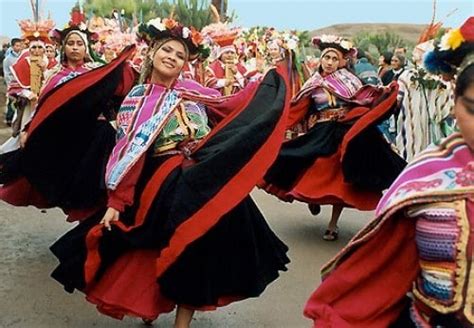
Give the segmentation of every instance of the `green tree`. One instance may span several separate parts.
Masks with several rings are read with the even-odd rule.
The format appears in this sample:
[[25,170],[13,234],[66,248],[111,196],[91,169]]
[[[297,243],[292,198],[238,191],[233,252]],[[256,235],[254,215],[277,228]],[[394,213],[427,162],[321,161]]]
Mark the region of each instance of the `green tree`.
[[[171,1],[165,0],[161,1],[153,0],[85,0],[84,9],[88,16],[95,14],[100,16],[109,17],[113,9],[124,10],[124,19],[131,21],[134,17],[140,22],[145,22],[156,17],[168,18],[173,11],[174,18],[185,25],[191,25],[199,29],[213,22],[209,8],[210,0],[175,0]],[[234,13],[227,19],[231,21],[235,18],[235,14]]]
[[355,46],[365,51],[369,51],[374,48],[379,54],[385,51],[390,50],[394,50],[395,48],[405,46],[403,47],[411,46],[410,42],[407,41],[397,34],[392,32],[387,31],[383,33],[378,33],[362,32],[356,35],[353,39]]

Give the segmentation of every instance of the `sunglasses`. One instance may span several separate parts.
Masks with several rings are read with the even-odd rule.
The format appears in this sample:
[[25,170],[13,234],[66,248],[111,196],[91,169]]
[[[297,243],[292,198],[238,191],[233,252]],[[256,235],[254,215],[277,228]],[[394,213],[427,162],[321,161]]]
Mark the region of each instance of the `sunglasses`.
[[44,48],[42,46],[38,46],[34,45],[35,46],[31,46],[30,49],[37,49]]

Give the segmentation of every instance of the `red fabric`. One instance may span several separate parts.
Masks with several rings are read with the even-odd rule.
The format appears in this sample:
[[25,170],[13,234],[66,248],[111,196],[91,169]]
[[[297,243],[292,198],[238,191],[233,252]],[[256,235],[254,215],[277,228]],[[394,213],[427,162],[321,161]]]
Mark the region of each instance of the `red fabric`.
[[382,225],[372,238],[353,247],[353,251],[326,278],[311,296],[306,305],[304,312],[305,316],[314,320],[314,327],[321,328],[374,328],[387,327],[396,320],[404,306],[405,296],[410,289],[419,269],[418,264],[418,256],[415,241],[415,221],[399,216],[390,219]]
[[0,189],[0,199],[12,205],[17,206],[27,206],[31,205],[41,209],[47,208],[51,208],[51,207],[41,194],[30,184],[26,178],[22,177],[10,183],[3,185]]
[[464,39],[469,42],[474,42],[474,16],[471,16],[466,20],[460,28],[460,31],[463,36]]
[[206,103],[206,101],[201,101],[208,106],[208,112],[209,120],[214,123],[217,124],[232,113],[235,112],[239,112],[249,103],[241,101],[244,99],[252,99],[256,92],[259,84],[255,82],[253,82],[237,93],[226,97],[224,101],[220,103]]
[[156,277],[154,265],[155,260],[159,256],[159,252],[154,250],[138,250],[128,252],[122,256],[107,270],[99,281],[89,286],[86,291],[87,296],[87,300],[95,304],[100,312],[118,319],[122,319],[126,315],[139,317],[152,320],[156,319],[159,314],[170,312],[174,309],[175,304],[166,298],[160,293],[159,286],[156,281]]
[[133,68],[129,62],[127,62],[123,69],[122,78],[120,81],[120,83],[115,91],[115,96],[125,97],[132,88],[134,86],[137,75],[136,71]]
[[310,106],[312,101],[310,97],[305,97],[296,103],[292,103],[288,117],[288,120],[287,127],[290,128],[299,123],[305,117],[308,110]]
[[[220,60],[216,60],[207,67],[211,69],[214,74],[215,78],[221,79],[225,78],[225,71],[223,65],[223,64]],[[244,77],[247,71],[247,70],[241,63],[237,63],[236,66],[237,69]]]
[[[104,274],[100,281],[91,285],[86,291],[88,301],[96,305],[98,310],[102,313],[121,320],[125,315],[138,317],[146,319],[155,320],[160,314],[170,312],[174,310],[176,304],[161,294],[159,285],[156,281],[154,262],[159,255],[159,251],[151,250],[135,250],[127,253],[120,257]],[[227,296],[219,299],[216,305],[197,307],[179,304],[182,306],[189,309],[201,311],[211,311],[234,302],[243,298]]]
[[130,54],[134,51],[134,47],[130,47],[112,62],[107,65],[101,67],[89,72],[85,73],[59,88],[55,89],[47,98],[42,98],[45,100],[38,105],[42,107],[33,118],[28,128],[28,133],[31,135],[39,125],[54,112],[63,105],[71,98],[76,96],[114,70],[118,66],[126,60]]
[[48,60],[48,64],[47,69],[51,69],[57,65],[58,64],[58,60],[57,62],[56,58],[51,58]]
[[30,65],[28,61],[29,55],[22,55],[11,67],[11,69],[15,77],[22,88],[29,88],[30,86]]
[[339,149],[336,153],[328,157],[324,157],[317,159],[314,163],[299,180],[299,181],[288,194],[292,198],[309,203],[326,204],[338,204],[363,210],[371,210],[375,209],[382,194],[376,192],[362,191],[345,182],[340,162],[341,151]]

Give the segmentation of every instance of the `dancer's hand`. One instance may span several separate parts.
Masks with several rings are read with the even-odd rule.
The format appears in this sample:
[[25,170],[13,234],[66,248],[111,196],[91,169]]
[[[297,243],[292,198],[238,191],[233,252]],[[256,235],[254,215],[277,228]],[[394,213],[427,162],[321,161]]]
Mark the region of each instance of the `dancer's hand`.
[[111,229],[111,222],[116,221],[120,220],[119,219],[120,212],[117,210],[111,207],[109,207],[104,215],[104,216],[100,222],[102,224],[110,231]]

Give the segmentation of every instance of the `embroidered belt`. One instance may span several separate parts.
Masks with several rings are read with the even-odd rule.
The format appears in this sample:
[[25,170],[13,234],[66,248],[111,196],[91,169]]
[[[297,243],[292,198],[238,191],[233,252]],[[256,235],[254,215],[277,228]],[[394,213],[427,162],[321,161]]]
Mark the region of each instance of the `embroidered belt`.
[[344,118],[346,114],[347,114],[349,110],[347,108],[343,107],[338,107],[340,108],[329,109],[325,110],[312,114],[308,117],[308,128],[312,128],[316,123],[319,123],[329,121],[336,121]]
[[194,140],[189,139],[178,142],[175,142],[168,144],[162,146],[154,150],[153,157],[160,156],[182,154],[187,158],[189,158],[192,152],[198,144],[200,140]]

